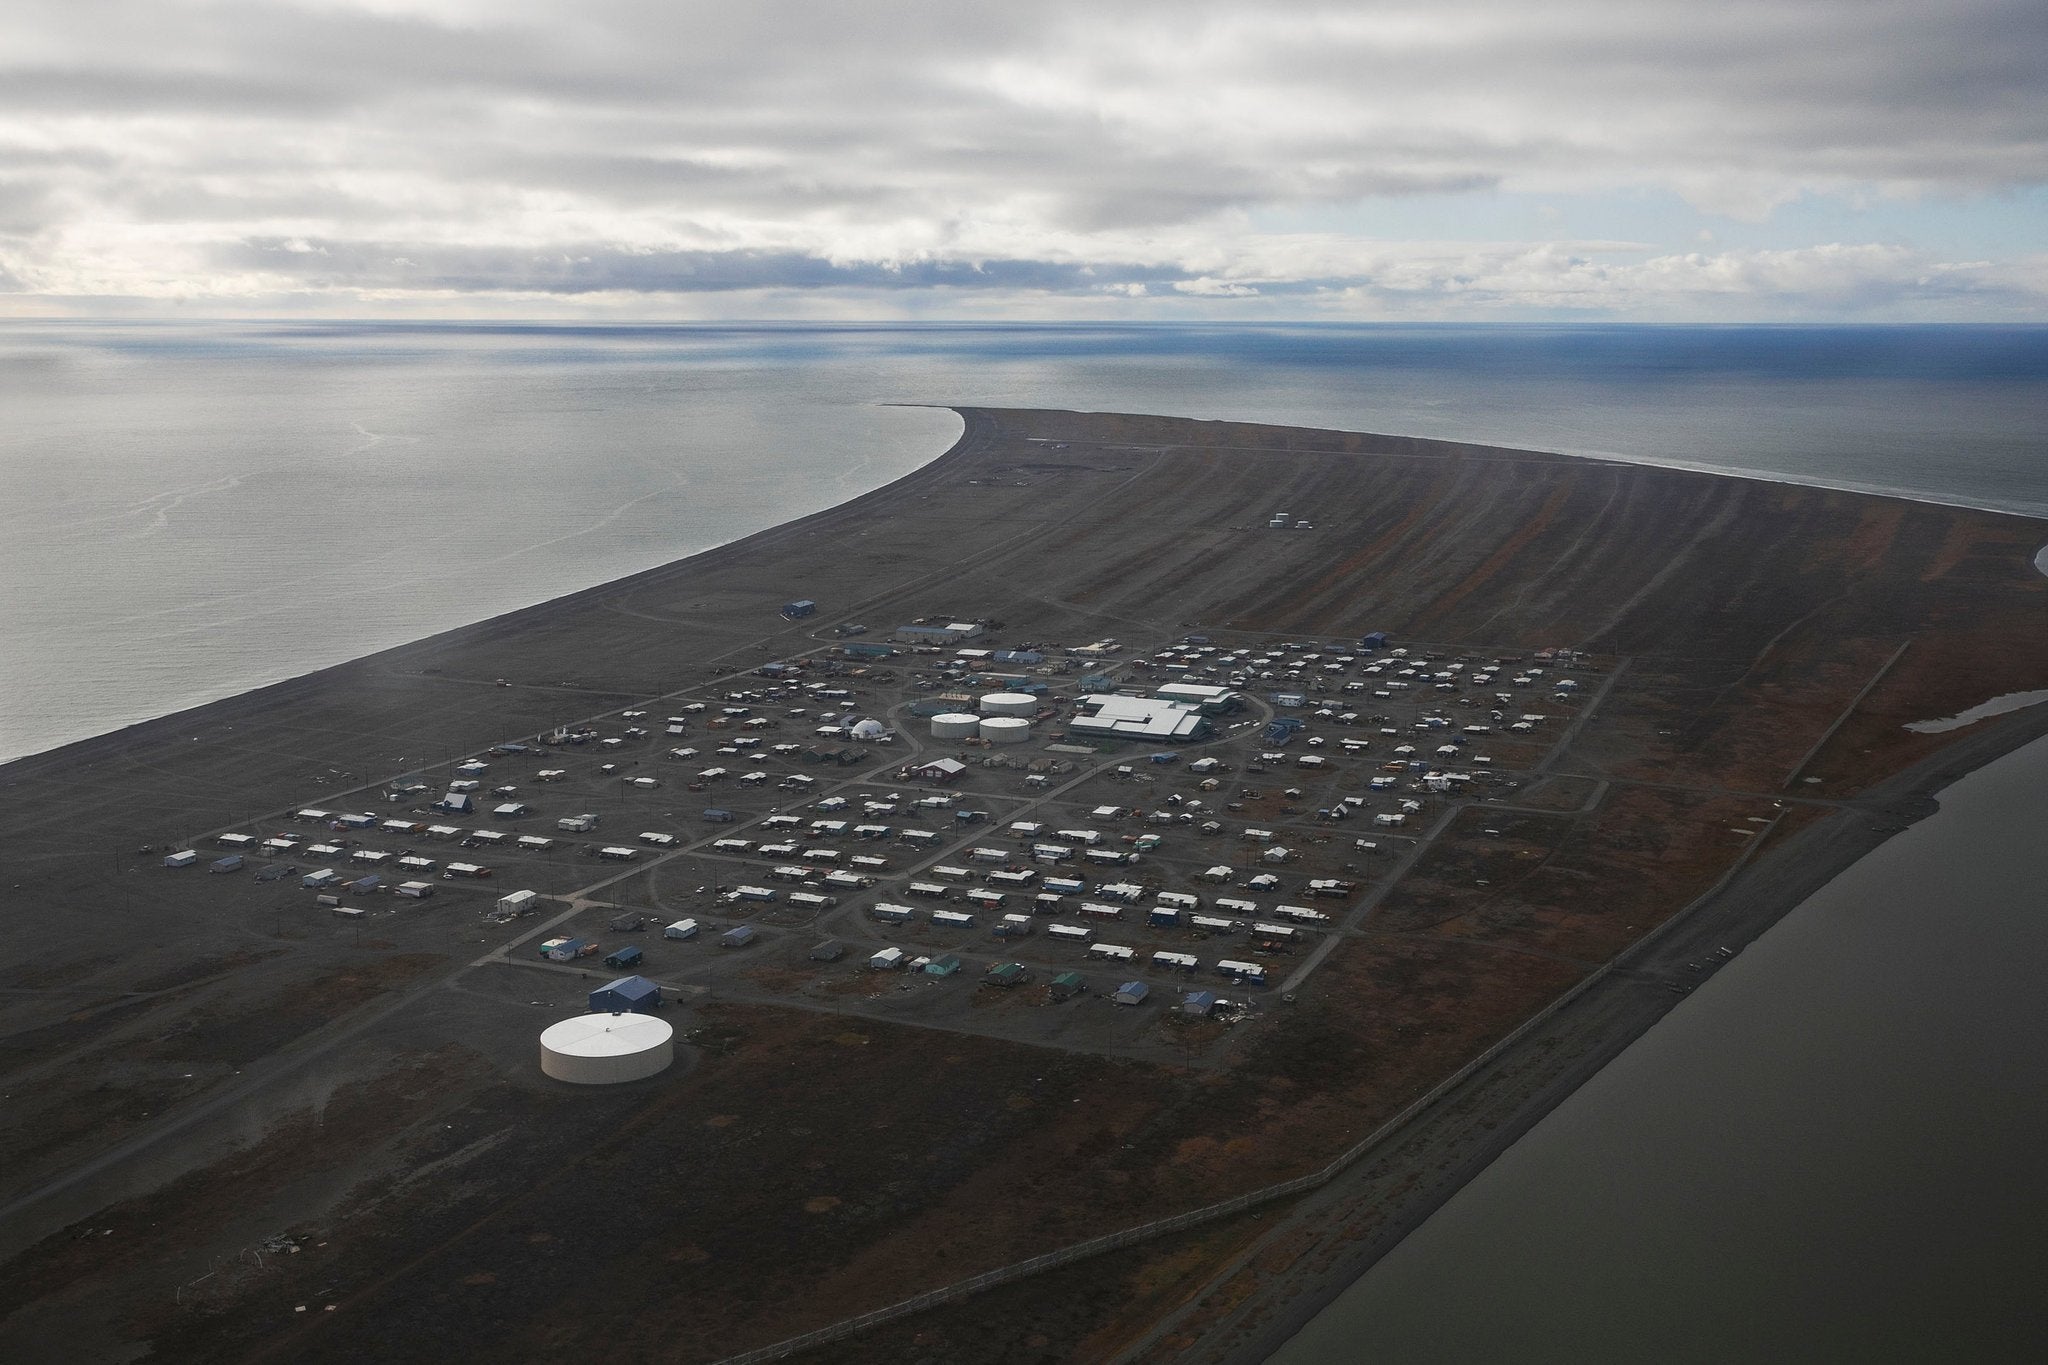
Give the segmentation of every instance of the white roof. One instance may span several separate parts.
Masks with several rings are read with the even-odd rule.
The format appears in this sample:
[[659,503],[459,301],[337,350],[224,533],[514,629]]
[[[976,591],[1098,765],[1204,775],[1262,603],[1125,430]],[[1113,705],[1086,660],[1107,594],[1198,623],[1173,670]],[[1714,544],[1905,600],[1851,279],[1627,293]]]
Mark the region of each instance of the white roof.
[[1225,687],[1175,682],[1162,685],[1155,689],[1156,694],[1164,698],[1203,701],[1222,701],[1236,695],[1233,690]]
[[1202,723],[1199,706],[1191,703],[1103,694],[1084,699],[1069,728],[1085,733],[1109,734],[1133,738],[1165,740],[1191,737]]
[[610,1057],[635,1055],[661,1046],[671,1041],[674,1029],[667,1021],[651,1015],[629,1013],[583,1015],[556,1023],[544,1031],[540,1040],[543,1047],[558,1054],[580,1057]]

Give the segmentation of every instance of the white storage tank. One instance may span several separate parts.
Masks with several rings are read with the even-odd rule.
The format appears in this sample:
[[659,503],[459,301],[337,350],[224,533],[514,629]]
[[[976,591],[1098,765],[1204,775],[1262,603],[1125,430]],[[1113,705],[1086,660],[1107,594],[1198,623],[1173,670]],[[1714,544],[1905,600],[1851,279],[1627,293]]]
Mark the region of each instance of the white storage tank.
[[1039,706],[1037,698],[1027,693],[997,692],[982,695],[979,700],[979,710],[983,716],[1019,716],[1028,717],[1035,714]]
[[981,738],[993,744],[1019,743],[1029,739],[1030,721],[1019,717],[1003,716],[991,716],[980,720],[979,733]]
[[942,740],[959,740],[975,736],[979,732],[980,716],[967,713],[947,713],[932,718],[931,730],[932,738]]
[[598,1085],[627,1082],[655,1076],[673,1062],[673,1027],[666,1021],[648,1014],[585,1014],[553,1024],[541,1034],[541,1068],[548,1077],[575,1084]]

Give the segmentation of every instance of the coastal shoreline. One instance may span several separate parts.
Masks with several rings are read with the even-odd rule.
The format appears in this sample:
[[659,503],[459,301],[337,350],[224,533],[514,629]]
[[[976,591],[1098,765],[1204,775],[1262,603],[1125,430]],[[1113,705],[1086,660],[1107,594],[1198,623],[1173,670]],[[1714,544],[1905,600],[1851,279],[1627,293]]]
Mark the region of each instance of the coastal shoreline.
[[[320,685],[367,669],[392,665],[422,653],[510,634],[541,617],[594,604],[637,587],[688,573],[709,570],[738,555],[813,530],[842,524],[876,502],[898,497],[922,481],[941,476],[949,465],[969,456],[974,431],[970,422],[951,446],[907,474],[846,501],[655,566],[282,679],[0,762],[0,782],[17,769],[25,773],[43,771],[44,765],[86,760],[118,750],[130,741],[223,721],[251,708],[285,702]],[[947,408],[965,418],[973,409]]]
[[[1680,1005],[1685,996],[1649,991],[1617,972],[1566,1000],[1431,1104],[1399,1120],[1351,1171],[1279,1214],[1274,1226],[1186,1298],[1178,1310],[1117,1354],[1119,1365],[1184,1361],[1210,1365],[1258,1365],[1300,1332],[1507,1150]],[[2048,736],[2048,711],[2036,709],[2007,716],[1889,780],[1860,803],[1790,837],[1667,921],[1615,961],[1620,971],[1665,977],[1726,945],[1738,954],[1794,912],[1824,886],[1936,809],[1940,791],[2001,758]],[[1298,1262],[1326,1256],[1324,1264],[1263,1278],[1196,1342],[1161,1346],[1176,1322],[1213,1295],[1231,1296],[1234,1281],[1275,1246],[1312,1237],[1310,1249],[1292,1249]],[[1518,1091],[1512,1078],[1525,1071],[1536,1082]],[[1364,1221],[1370,1230],[1353,1237],[1341,1229]]]
[[[1590,484],[1594,506],[1643,480],[1673,507],[1651,509],[1687,526],[1680,499],[1780,498],[1768,481],[1681,471],[1668,481],[1626,471],[1667,468],[1404,438],[1110,415],[955,408],[965,425],[952,447],[911,473],[839,505],[639,573],[197,707],[0,765],[0,792],[28,785],[113,781],[120,764],[155,769],[196,738],[221,749],[221,769],[181,818],[183,829],[207,828],[302,799],[306,760],[350,752],[345,735],[259,771],[234,756],[240,730],[357,692],[434,695],[470,688],[439,747],[452,753],[689,689],[737,660],[819,649],[818,621],[792,625],[759,607],[804,593],[780,566],[785,554],[813,574],[830,571],[860,595],[831,605],[830,621],[936,597],[978,601],[1080,533],[1081,516],[1123,506],[1112,495],[1174,474],[1171,460],[1189,452],[1255,451],[1277,471],[1341,480],[1333,459],[1386,457],[1454,507],[1462,496],[1492,517],[1490,480],[1511,464]],[[1835,874],[1930,810],[1941,786],[2048,731],[2048,712],[2034,707],[1919,745],[1919,757],[1895,775],[1856,791],[1854,771],[1828,774],[1830,798],[1793,803],[1832,811],[1745,861],[1739,873],[1622,953],[1622,966],[1571,998],[1436,1102],[1406,1119],[1345,1176],[1286,1211],[1286,1235],[1322,1248],[1321,1265],[1271,1274],[1190,1344],[1169,1327],[1146,1332],[1123,1358],[1251,1361],[1287,1338],[1496,1156],[1678,1003],[1660,980],[1687,957],[1748,944]],[[1213,562],[1210,606],[1176,604],[1149,624],[1170,634],[1188,626],[1333,638],[1356,627],[1348,558],[1335,569],[1292,568],[1277,558],[1241,590]],[[1101,568],[1075,567],[1057,591],[1030,581],[1022,589],[1047,619],[1109,625],[1134,619],[1123,601],[1138,570],[1098,543]],[[533,635],[568,642],[591,620],[611,632],[569,659],[618,656],[618,641],[659,640],[625,672],[589,678],[571,670],[493,684]],[[1889,673],[1892,642],[1858,638],[1841,671],[1888,659],[1866,683],[1861,673],[1805,705],[1839,715],[1807,755],[1829,747],[1844,721],[1866,726],[1836,746],[1852,751],[1884,717],[1862,703]],[[1591,732],[1557,775],[1598,774],[1636,748],[1688,753],[1654,721],[1624,714],[1614,733]],[[1605,635],[1658,647],[1647,594],[1689,590],[1661,572],[1616,608],[1591,613]],[[1914,500],[1849,494],[1813,499],[1823,511],[1911,520]],[[1323,563],[1342,546],[1307,538],[1246,552]],[[1787,625],[1747,660],[1723,691],[1745,685],[1764,660],[1780,670],[1805,666],[1775,654]],[[749,597],[688,602],[695,581],[748,575]],[[1462,569],[1442,580],[1483,624],[1485,595]],[[1985,514],[2007,537],[2040,531],[2040,523],[2013,514]],[[1556,626],[1520,624],[1515,634],[1567,633],[1573,603],[1561,597]],[[853,542],[890,526],[898,547],[874,555]],[[975,460],[1005,450],[993,481],[964,478]],[[1918,675],[1886,704],[1917,706],[1928,681]],[[1032,441],[1085,450],[1031,464]],[[1419,614],[1446,599],[1415,587],[1405,610]],[[1448,617],[1425,639],[1471,639]],[[916,501],[949,499],[928,529]],[[1243,1267],[1282,1235],[1274,1232],[1236,1259]],[[149,795],[138,790],[135,809],[116,812],[134,828]],[[1518,553],[1537,548],[1519,531],[1502,542]],[[1161,513],[1162,538],[1190,539]],[[1067,500],[1038,515],[1032,495]],[[1166,564],[1154,572],[1167,585],[1182,571]],[[371,786],[383,773],[347,773]],[[1473,562],[1506,564],[1480,550]]]

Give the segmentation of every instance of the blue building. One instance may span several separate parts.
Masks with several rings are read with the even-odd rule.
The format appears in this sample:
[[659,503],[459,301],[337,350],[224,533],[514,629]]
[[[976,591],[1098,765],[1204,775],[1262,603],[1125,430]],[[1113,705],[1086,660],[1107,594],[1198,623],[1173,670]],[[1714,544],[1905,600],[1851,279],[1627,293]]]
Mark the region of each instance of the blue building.
[[614,981],[591,992],[589,996],[589,1008],[592,1013],[653,1013],[661,1004],[660,987],[640,976],[628,976]]

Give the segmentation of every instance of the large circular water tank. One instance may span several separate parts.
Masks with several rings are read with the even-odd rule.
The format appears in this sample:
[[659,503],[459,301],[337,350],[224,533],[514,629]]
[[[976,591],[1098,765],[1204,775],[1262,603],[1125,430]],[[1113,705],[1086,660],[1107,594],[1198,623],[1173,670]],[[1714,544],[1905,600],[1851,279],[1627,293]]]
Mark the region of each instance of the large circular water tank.
[[957,740],[975,736],[978,732],[981,718],[971,713],[948,713],[933,717],[931,724],[931,734],[934,739]]
[[646,1014],[626,1013],[618,1014],[589,1014],[561,1021],[547,1028],[541,1035],[541,1068],[547,1076],[570,1083],[594,1085],[621,1083],[651,1077],[666,1069],[673,1061],[673,1027],[666,1021]]
[[1018,743],[1030,738],[1030,722],[1023,718],[1007,716],[992,716],[981,719],[979,726],[979,734],[981,738],[995,744]]
[[1036,698],[1030,694],[1009,692],[983,694],[979,700],[979,708],[982,715],[1001,716],[1030,716],[1036,712],[1039,704]]
[[877,740],[888,734],[888,728],[881,722],[871,717],[860,721],[852,727],[851,734],[854,739],[864,741],[872,741]]

